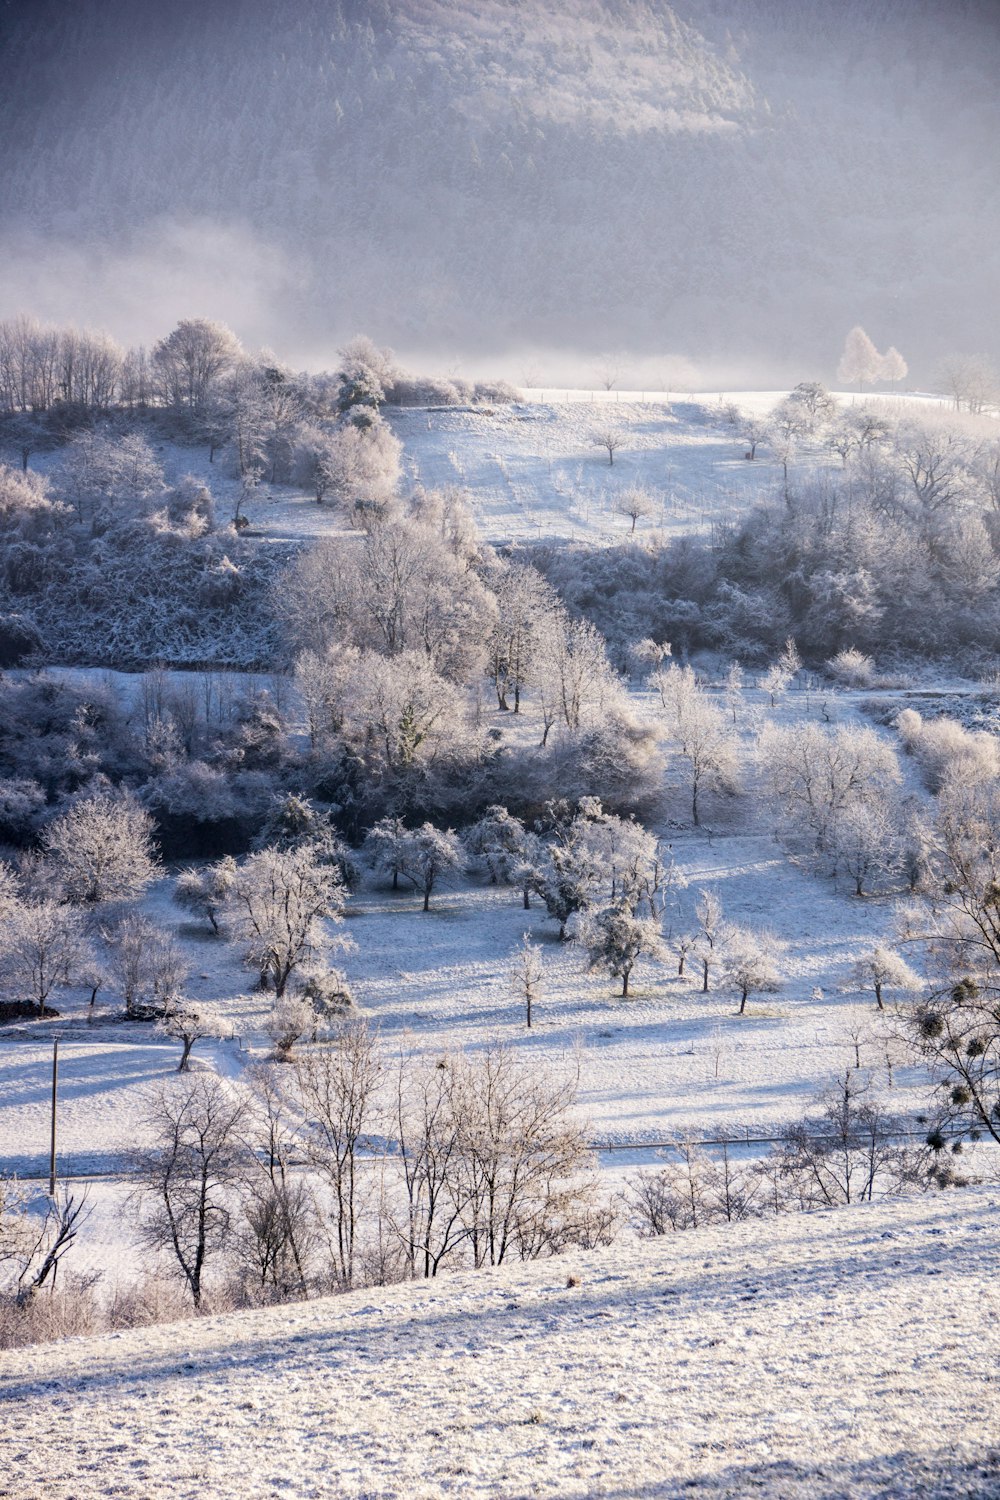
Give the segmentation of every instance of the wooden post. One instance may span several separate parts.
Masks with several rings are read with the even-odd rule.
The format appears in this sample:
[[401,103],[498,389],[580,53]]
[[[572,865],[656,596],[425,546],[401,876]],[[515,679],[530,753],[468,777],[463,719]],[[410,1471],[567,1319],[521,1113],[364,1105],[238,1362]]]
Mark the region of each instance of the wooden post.
[[58,1039],[54,1039],[53,1046],[51,1109],[50,1158],[49,1196],[55,1198],[56,1182],[56,1141],[57,1107],[58,1063]]

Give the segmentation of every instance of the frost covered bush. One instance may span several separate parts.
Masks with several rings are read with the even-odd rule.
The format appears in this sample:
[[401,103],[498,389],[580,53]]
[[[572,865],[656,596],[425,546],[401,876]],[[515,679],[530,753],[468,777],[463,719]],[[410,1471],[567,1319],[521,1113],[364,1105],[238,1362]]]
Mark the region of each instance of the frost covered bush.
[[916,758],[929,790],[938,791],[949,781],[964,784],[994,781],[1000,774],[1000,746],[995,736],[984,732],[967,730],[958,721],[945,717],[926,721],[915,709],[905,709],[897,717],[896,726],[905,750]]
[[848,687],[861,689],[872,687],[874,680],[874,664],[872,658],[852,648],[845,648],[826,663],[827,667],[834,679]]

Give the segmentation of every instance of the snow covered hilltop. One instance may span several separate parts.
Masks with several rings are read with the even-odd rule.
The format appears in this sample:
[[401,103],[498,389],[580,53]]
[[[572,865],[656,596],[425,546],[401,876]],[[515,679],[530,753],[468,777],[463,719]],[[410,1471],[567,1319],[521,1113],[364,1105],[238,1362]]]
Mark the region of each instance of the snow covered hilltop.
[[448,1496],[558,1497],[763,1496],[784,1500],[912,1496],[995,1497],[1000,1480],[998,1359],[1000,1352],[995,1256],[1000,1192],[976,1190],[743,1224],[480,1273],[360,1291],[336,1298],[0,1354],[0,1399],[19,1417],[0,1430],[4,1500],[89,1500],[93,1497],[338,1497],[425,1500]]

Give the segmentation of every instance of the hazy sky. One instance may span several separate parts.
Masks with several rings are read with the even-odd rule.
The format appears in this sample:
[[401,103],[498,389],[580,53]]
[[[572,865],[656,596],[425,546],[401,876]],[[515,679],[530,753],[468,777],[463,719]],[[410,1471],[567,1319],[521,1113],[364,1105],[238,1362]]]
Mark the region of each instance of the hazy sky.
[[1000,180],[1000,6],[980,0],[687,0],[620,0],[384,0],[380,3],[320,0],[167,0],[153,8],[126,0],[8,0],[0,6],[4,152],[0,175],[0,311],[106,327],[124,341],[155,340],[181,316],[213,316],[293,362],[327,365],[338,342],[360,330],[435,368],[563,381],[611,350],[640,383],[734,384],[831,375],[848,328],[860,320],[880,347],[899,346],[919,383],[952,350],[999,352]]

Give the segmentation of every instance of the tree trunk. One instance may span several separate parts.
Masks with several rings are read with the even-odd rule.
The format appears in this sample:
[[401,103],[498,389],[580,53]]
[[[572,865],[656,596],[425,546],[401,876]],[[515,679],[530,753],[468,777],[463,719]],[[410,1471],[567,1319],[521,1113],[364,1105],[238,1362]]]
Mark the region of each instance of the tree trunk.
[[623,979],[621,995],[622,998],[627,998],[629,991],[629,984],[630,970],[624,969],[622,979]]
[[693,782],[692,797],[692,815],[695,826],[699,826],[698,799],[698,782],[696,778]]
[[878,1010],[884,1010],[884,1007],[882,997],[882,985],[880,981],[875,981],[874,987]]
[[431,894],[429,887],[424,891],[423,900],[423,911],[425,912],[429,911],[430,894]]
[[745,1008],[748,995],[748,991],[744,988],[742,992],[740,1008],[739,1009],[739,1014],[741,1015],[745,1013]]
[[707,993],[709,989],[709,962],[707,959],[703,959],[703,976],[702,993]]
[[183,1048],[182,1057],[178,1066],[178,1072],[185,1072],[190,1070],[189,1065],[189,1059],[194,1043],[194,1038],[183,1037],[182,1042]]

